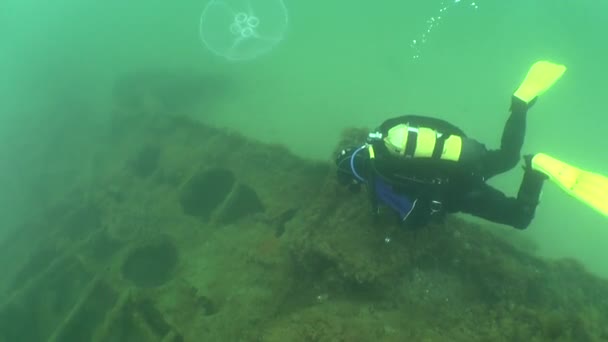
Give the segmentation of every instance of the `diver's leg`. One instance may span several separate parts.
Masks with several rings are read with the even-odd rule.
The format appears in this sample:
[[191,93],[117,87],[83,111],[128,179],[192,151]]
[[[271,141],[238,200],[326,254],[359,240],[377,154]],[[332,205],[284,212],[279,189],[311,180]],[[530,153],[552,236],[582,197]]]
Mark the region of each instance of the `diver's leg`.
[[457,208],[454,209],[480,217],[497,223],[509,225],[518,229],[526,229],[534,217],[536,208],[538,204],[545,176],[535,171],[526,171],[523,178],[518,194],[517,198],[508,197],[498,190],[484,183],[480,184],[474,189],[458,200]]
[[505,124],[501,140],[501,147],[497,150],[490,150],[483,158],[483,176],[487,179],[492,177],[498,174],[509,170],[516,166],[519,159],[525,136],[527,111],[529,105],[527,105],[520,100],[514,97],[512,101],[511,113]]
[[531,215],[534,216],[535,209],[539,202],[544,182],[548,178],[544,173],[531,169],[531,163],[532,155],[524,156],[525,163],[523,176],[518,193],[517,200],[524,206],[531,207]]

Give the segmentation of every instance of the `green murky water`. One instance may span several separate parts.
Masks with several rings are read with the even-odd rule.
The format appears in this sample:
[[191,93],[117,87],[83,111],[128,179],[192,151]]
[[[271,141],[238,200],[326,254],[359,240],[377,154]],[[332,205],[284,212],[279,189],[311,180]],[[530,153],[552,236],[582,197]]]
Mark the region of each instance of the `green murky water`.
[[[0,6],[0,239],[40,210],[39,206],[69,190],[74,179],[85,180],[104,167],[103,160],[94,160],[95,147],[84,144],[86,137],[99,133],[116,104],[116,86],[131,73],[151,73],[151,81],[182,75],[211,75],[214,81],[203,88],[210,93],[205,103],[180,108],[168,98],[161,108],[181,112],[210,124],[232,128],[254,138],[288,145],[297,155],[328,160],[341,130],[350,126],[372,127],[388,117],[403,113],[416,113],[438,116],[463,127],[468,134],[496,147],[507,114],[510,95],[533,61],[546,58],[567,65],[569,70],[560,83],[538,101],[530,116],[525,152],[547,152],[564,160],[608,175],[605,153],[606,110],[605,99],[608,49],[605,43],[607,3],[600,1],[444,1],[284,1],[288,19],[280,32],[281,39],[255,58],[233,63],[205,48],[198,29],[206,1],[63,1],[5,0]],[[608,239],[608,224],[604,218],[566,196],[555,187],[548,184],[534,224],[524,233],[535,238],[547,256],[574,256],[596,272],[607,276],[605,244]],[[493,184],[514,195],[521,174],[516,170],[496,179]],[[175,95],[178,103],[188,102],[186,90]],[[260,13],[260,29],[271,20],[273,12],[265,17]],[[224,25],[220,17],[213,17],[218,26]],[[74,116],[82,119],[74,126]]]

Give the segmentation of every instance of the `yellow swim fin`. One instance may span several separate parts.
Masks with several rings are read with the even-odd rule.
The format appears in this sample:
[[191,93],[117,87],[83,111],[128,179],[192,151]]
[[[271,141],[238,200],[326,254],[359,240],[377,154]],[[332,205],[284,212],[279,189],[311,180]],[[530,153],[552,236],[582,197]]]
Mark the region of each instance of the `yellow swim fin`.
[[608,177],[587,171],[578,168],[567,164],[545,154],[540,153],[535,155],[532,159],[531,168],[548,176],[548,178],[562,188],[565,192],[581,201],[602,214],[608,217]]
[[564,73],[567,70],[565,66],[556,64],[546,61],[538,61],[530,68],[524,80],[514,94],[514,96],[518,98],[527,104],[550,88]]

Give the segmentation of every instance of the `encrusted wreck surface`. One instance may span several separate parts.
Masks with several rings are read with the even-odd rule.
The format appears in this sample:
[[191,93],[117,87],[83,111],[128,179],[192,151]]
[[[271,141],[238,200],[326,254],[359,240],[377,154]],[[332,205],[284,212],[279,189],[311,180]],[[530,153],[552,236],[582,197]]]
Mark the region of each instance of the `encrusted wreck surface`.
[[548,262],[522,252],[484,229],[454,218],[443,224],[412,231],[397,228],[390,222],[373,222],[364,194],[353,195],[335,185],[331,165],[299,159],[280,146],[263,145],[230,132],[216,130],[180,117],[122,116],[100,143],[106,145],[94,184],[84,185],[60,199],[40,217],[34,217],[0,246],[0,341],[409,341],[608,341],[608,282],[594,277],[573,261]]

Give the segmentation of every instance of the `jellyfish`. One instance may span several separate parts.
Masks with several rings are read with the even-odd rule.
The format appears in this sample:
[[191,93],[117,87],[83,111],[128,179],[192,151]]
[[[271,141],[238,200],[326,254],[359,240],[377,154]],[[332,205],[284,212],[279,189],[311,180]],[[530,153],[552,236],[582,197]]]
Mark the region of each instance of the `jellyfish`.
[[213,53],[232,61],[238,61],[254,59],[271,51],[284,38],[288,25],[288,15],[287,10],[282,0],[211,0],[204,9],[201,15],[199,33],[203,44]]

